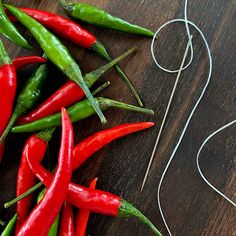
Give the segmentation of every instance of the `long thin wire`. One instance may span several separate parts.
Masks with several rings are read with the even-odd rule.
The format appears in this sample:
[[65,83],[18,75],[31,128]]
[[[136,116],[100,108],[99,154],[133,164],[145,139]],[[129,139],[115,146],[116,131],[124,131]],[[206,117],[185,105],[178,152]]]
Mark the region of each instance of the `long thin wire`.
[[156,149],[159,143],[162,132],[165,125],[166,119],[168,115],[170,107],[171,106],[174,95],[179,81],[181,73],[183,70],[186,59],[188,54],[189,48],[190,48],[192,44],[191,39],[192,41],[192,36],[190,37],[190,41],[188,41],[184,55],[176,78],[175,83],[172,90],[167,107],[165,113],[164,117],[162,121],[161,126],[159,130],[155,144],[153,149],[151,157],[148,164],[141,188],[141,193],[143,189],[147,179],[149,171],[155,155]]
[[199,160],[200,155],[202,151],[202,150],[206,144],[207,144],[209,140],[223,130],[235,124],[236,122],[236,120],[233,120],[215,131],[205,139],[200,148],[197,154],[196,161],[197,166],[199,174],[200,174],[202,178],[210,188],[211,188],[226,200],[235,207],[236,207],[236,203],[234,202],[230,199],[224,194],[209,182],[204,175],[200,167]]

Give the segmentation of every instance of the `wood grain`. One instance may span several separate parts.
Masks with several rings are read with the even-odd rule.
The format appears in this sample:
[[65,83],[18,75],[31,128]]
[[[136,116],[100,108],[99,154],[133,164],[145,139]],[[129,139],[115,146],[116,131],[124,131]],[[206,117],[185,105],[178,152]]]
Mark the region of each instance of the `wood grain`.
[[[112,110],[106,113],[109,123],[102,128],[97,117],[90,118],[75,125],[76,141],[80,140],[98,130],[125,122],[151,120],[157,123],[156,128],[124,138],[113,143],[99,152],[79,170],[74,173],[73,179],[78,182],[87,185],[94,176],[99,176],[98,188],[118,194],[132,203],[145,213],[161,230],[167,236],[166,231],[157,208],[156,191],[161,174],[176,143],[190,111],[197,99],[205,82],[208,71],[208,62],[204,45],[197,33],[192,30],[195,54],[194,61],[189,69],[183,72],[160,144],[144,191],[140,194],[139,190],[164,111],[173,85],[175,76],[164,73],[156,68],[152,61],[150,51],[150,39],[121,33],[109,30],[104,30],[85,25],[99,40],[105,44],[112,56],[116,56],[133,46],[139,47],[141,51],[120,64],[137,88],[147,107],[152,108],[155,112],[155,116],[151,117],[122,111]],[[212,51],[214,65],[211,83],[198,109],[193,118],[164,182],[161,195],[163,208],[173,235],[187,236],[191,235],[224,236],[236,235],[236,212],[234,208],[209,189],[198,174],[195,162],[197,151],[203,140],[214,130],[235,118],[236,86],[235,80],[236,76],[236,28],[235,24],[236,14],[236,0],[214,0],[207,1],[191,0],[189,4],[189,18],[199,26],[205,34]],[[232,200],[236,201],[236,156],[236,126],[224,131],[216,137],[205,147],[200,160],[204,173],[216,186],[227,194]],[[80,2],[92,3],[107,10],[113,14],[130,21],[155,30],[163,23],[169,19],[183,17],[183,7],[184,1],[158,0],[84,0]],[[1,218],[7,220],[13,215],[15,208],[3,210],[3,203],[15,196],[15,179],[23,145],[27,135],[10,135],[4,159],[0,167],[0,210]],[[178,68],[187,42],[183,25],[176,24],[161,33],[156,44],[156,55],[162,64],[174,68]],[[142,224],[133,219],[115,219],[98,215],[93,215],[90,220],[88,233],[94,236],[104,235],[153,235]],[[105,77],[99,84],[108,79],[112,82],[112,86],[103,92],[103,96],[107,96],[135,104],[134,99],[125,85],[113,69]],[[93,53],[77,47],[64,41],[80,64],[83,71],[88,72],[105,62]],[[16,1],[12,0],[7,2],[22,6],[33,7],[66,15],[58,5],[56,0]],[[30,54],[42,54],[33,37],[24,28],[18,27],[35,48],[33,51],[24,50],[3,39],[11,57]],[[44,98],[63,82],[63,75],[52,67]],[[53,139],[49,151],[51,157],[56,161],[59,139]],[[19,88],[31,72],[31,67],[22,71],[19,76]],[[58,132],[56,137],[60,137],[60,129]]]

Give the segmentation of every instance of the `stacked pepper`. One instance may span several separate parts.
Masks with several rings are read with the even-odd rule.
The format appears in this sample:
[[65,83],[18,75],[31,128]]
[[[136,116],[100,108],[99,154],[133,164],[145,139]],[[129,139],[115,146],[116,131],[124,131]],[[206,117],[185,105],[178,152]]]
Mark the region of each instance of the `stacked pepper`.
[[[126,124],[121,125],[96,133],[74,146],[72,123],[88,117],[97,113],[103,124],[107,121],[102,111],[112,107],[150,114],[154,114],[152,110],[131,105],[105,98],[94,98],[95,93],[91,93],[89,89],[105,72],[113,66],[124,79],[135,96],[140,106],[144,105],[132,84],[124,73],[116,64],[137,49],[132,49],[114,60],[112,60],[104,46],[96,37],[71,20],[45,11],[27,8],[19,8],[6,4],[2,5],[0,0],[0,32],[19,46],[31,48],[27,41],[23,38],[12,23],[19,21],[30,31],[45,53],[44,57],[33,56],[17,58],[12,62],[0,41],[0,86],[4,93],[0,93],[0,104],[7,109],[5,113],[1,118],[0,137],[0,155],[2,155],[6,137],[10,131],[14,133],[40,131],[28,138],[22,152],[22,156],[17,178],[17,198],[7,204],[9,206],[17,202],[17,212],[7,226],[1,235],[10,235],[15,231],[16,236],[31,235],[72,235],[82,236],[86,234],[86,228],[90,212],[119,217],[127,217],[134,216],[147,225],[157,235],[162,235],[151,222],[138,210],[132,205],[118,196],[96,189],[97,178],[93,180],[88,188],[76,184],[71,182],[72,171],[78,168],[96,152],[112,141],[124,136],[154,126],[153,122],[145,122]],[[59,2],[70,16],[94,25],[134,34],[138,34],[150,37],[154,35],[152,31],[129,23],[91,5],[78,3],[74,4],[61,0]],[[35,109],[35,105],[41,95],[47,75],[47,64],[40,65],[26,83],[16,100],[15,107],[14,103],[16,87],[16,71],[26,65],[36,63],[46,63],[47,58],[53,62],[70,80],[40,105]],[[78,45],[95,51],[109,63],[86,75],[82,75],[79,65],[75,61],[63,43],[53,34],[49,30],[64,38],[69,40]],[[43,167],[40,163],[44,158],[48,143],[52,138],[56,126],[62,126],[62,135],[57,167],[51,172]],[[43,185],[47,187],[39,194],[38,203],[35,207],[32,193]],[[73,206],[79,209],[74,223]],[[80,101],[86,95],[87,99]],[[68,111],[61,107],[68,107]],[[37,184],[37,177],[41,182]],[[16,121],[18,126],[13,127]],[[6,15],[4,7],[8,10]]]

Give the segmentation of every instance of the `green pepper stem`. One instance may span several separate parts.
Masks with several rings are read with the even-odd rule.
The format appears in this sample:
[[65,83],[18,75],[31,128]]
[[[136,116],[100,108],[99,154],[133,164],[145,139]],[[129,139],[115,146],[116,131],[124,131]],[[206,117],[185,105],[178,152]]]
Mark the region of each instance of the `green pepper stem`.
[[93,107],[95,111],[99,117],[102,124],[106,124],[107,122],[107,121],[102,111],[98,105],[97,104],[94,97],[93,96],[87,86],[85,82],[84,81],[85,86],[81,85],[81,84],[78,80],[74,80],[74,82],[76,82],[83,90],[89,101]]
[[[142,101],[139,95],[131,82],[121,69],[117,66],[116,65],[114,66],[117,72],[119,73],[126,83],[128,87],[131,91],[135,97],[139,105],[142,107],[143,105]],[[112,61],[112,60],[103,44],[98,41],[97,41],[92,45],[91,49],[98,53],[100,56],[109,62]]]
[[105,72],[111,68],[116,64],[122,60],[129,55],[137,51],[138,49],[135,47],[133,47],[123,54],[113,60],[110,60],[110,62],[89,73],[85,75],[84,74],[84,79],[88,85],[89,87],[93,85]]
[[15,112],[14,111],[5,129],[0,138],[0,145],[1,145],[7,136],[14,124],[17,118],[18,118],[18,114]]
[[13,235],[15,226],[16,224],[17,218],[17,214],[15,214],[9,222],[4,230],[1,235],[2,236],[6,236]]
[[37,137],[47,142],[49,142],[51,140],[53,132],[54,132],[56,128],[51,128],[49,129],[48,129],[41,131],[36,134]]
[[0,41],[0,66],[2,66],[6,64],[10,64],[12,63],[10,58],[7,53],[1,40]]
[[99,87],[91,93],[93,94],[91,95],[95,95],[103,90],[111,84],[108,80],[107,82],[106,82]]
[[[43,130],[49,128],[60,126],[61,126],[61,113],[57,113],[52,115],[51,115],[38,120],[31,123],[17,126],[12,128],[11,132],[15,133],[24,132],[33,132]],[[95,111],[94,109],[90,103],[88,99],[81,101],[68,108],[68,113],[70,117],[72,122],[76,122],[87,118],[97,113]],[[133,111],[152,115],[155,113],[152,110],[139,107],[124,103],[106,98],[100,98],[102,97],[98,98],[95,98],[95,100],[100,109],[104,111],[108,109],[113,107],[121,109]]]
[[122,199],[121,200],[121,206],[119,208],[118,216],[121,217],[129,217],[133,216],[137,218],[142,222],[148,226],[155,234],[157,236],[162,236],[162,233],[153,225],[149,219],[145,216],[136,208],[132,205],[126,201]]
[[16,203],[29,195],[37,190],[42,186],[44,185],[42,184],[44,183],[40,182],[34,186],[24,193],[18,197],[4,204],[4,208],[8,208]]
[[113,107],[126,110],[138,112],[151,115],[154,115],[154,111],[149,109],[139,107],[128,104],[113,100],[107,98],[103,98],[99,97],[97,99],[99,103],[99,105],[102,110],[106,110],[108,108]]

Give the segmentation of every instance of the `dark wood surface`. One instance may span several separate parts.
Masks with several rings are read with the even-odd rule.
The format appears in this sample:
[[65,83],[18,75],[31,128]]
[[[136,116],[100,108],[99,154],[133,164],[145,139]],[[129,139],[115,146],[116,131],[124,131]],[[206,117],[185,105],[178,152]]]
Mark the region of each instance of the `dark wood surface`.
[[[158,183],[161,175],[190,111],[197,99],[205,82],[208,71],[208,61],[204,45],[199,35],[193,30],[195,55],[193,64],[182,75],[167,122],[147,183],[143,192],[139,191],[160,123],[176,76],[167,74],[156,68],[151,58],[150,49],[151,40],[147,38],[125,34],[108,30],[104,30],[85,25],[102,42],[106,45],[112,56],[116,56],[133,46],[141,48],[137,54],[122,62],[121,66],[135,85],[144,101],[145,105],[155,111],[155,117],[150,117],[123,111],[111,110],[106,113],[109,124],[103,127],[96,116],[75,125],[76,142],[103,128],[126,122],[149,120],[158,123],[155,128],[116,141],[96,154],[79,170],[74,173],[74,180],[85,185],[95,176],[99,177],[98,188],[117,194],[131,202],[147,215],[161,230],[167,236],[166,231],[158,211],[156,195]],[[235,81],[236,75],[236,29],[235,25],[236,13],[236,0],[214,0],[208,1],[191,0],[189,4],[189,18],[198,24],[205,34],[212,51],[214,65],[213,70],[212,81],[198,109],[193,118],[164,182],[161,194],[163,209],[173,235],[187,236],[191,235],[224,236],[236,235],[236,212],[234,208],[210,189],[203,181],[198,174],[195,162],[197,151],[203,140],[214,130],[231,120],[235,119],[236,85]],[[235,126],[224,131],[218,136],[212,139],[202,152],[201,163],[205,176],[235,202],[236,174],[235,168],[236,141]],[[173,18],[183,17],[183,1],[159,0],[135,0],[83,0],[83,2],[93,3],[120,17],[155,30],[164,22]],[[3,203],[13,198],[15,194],[15,187],[16,175],[23,145],[27,135],[9,135],[6,152],[0,168],[0,208],[1,218],[7,220],[13,215],[15,208],[3,209]],[[135,219],[117,219],[93,214],[89,222],[88,233],[94,236],[117,235],[152,235],[149,230]],[[186,45],[184,25],[177,24],[163,31],[157,41],[158,49],[156,53],[161,63],[174,68],[178,68]],[[98,84],[109,79],[112,84],[102,95],[131,103],[135,101],[127,88],[115,71],[111,70]],[[105,62],[90,51],[84,50],[64,41],[80,64],[83,72],[89,72]],[[22,6],[33,7],[66,15],[58,5],[56,0],[12,1],[6,1]],[[19,27],[21,31],[35,47],[34,51],[22,50],[4,39],[4,42],[11,57],[36,53],[40,55],[41,51],[32,37],[24,28]],[[52,67],[47,85],[46,96],[63,82],[61,73]],[[50,157],[56,160],[59,140],[55,138],[50,145],[49,151]],[[30,73],[32,67],[22,70],[19,76],[19,88]],[[58,132],[56,137],[60,137],[60,129]]]

